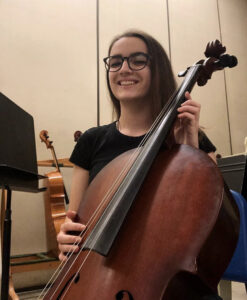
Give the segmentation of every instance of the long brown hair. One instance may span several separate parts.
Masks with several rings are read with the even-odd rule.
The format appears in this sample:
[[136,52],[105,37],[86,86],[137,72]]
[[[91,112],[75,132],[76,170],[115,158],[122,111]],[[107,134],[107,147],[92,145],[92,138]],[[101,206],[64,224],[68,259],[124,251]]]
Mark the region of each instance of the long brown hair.
[[[172,70],[170,62],[164,49],[158,41],[148,34],[144,32],[138,31],[128,31],[115,37],[112,41],[109,47],[108,54],[109,56],[114,43],[124,37],[135,37],[143,40],[147,47],[148,53],[151,57],[150,61],[151,79],[150,92],[150,96],[152,103],[154,118],[158,114],[175,90],[176,88],[176,84]],[[120,104],[117,98],[113,94],[110,86],[109,77],[109,73],[107,70],[107,84],[111,100],[113,104],[114,113],[116,114],[118,120],[121,114]]]

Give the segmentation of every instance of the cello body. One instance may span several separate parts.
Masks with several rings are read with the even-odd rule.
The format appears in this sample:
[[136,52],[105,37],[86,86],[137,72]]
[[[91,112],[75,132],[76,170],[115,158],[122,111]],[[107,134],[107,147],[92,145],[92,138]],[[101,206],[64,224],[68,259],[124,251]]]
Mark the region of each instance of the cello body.
[[45,174],[47,178],[44,182],[44,184],[47,189],[44,195],[45,216],[46,220],[47,242],[48,251],[57,258],[59,253],[56,237],[60,230],[60,228],[64,221],[66,216],[65,206],[65,202],[68,203],[69,201],[65,188],[63,178],[61,173],[56,155],[55,150],[52,144],[53,142],[49,140],[48,131],[44,130],[40,131],[40,136],[41,142],[45,142],[47,149],[51,150],[53,158],[56,168],[56,170]]
[[[62,270],[57,279],[43,299],[104,300],[119,299],[148,300],[152,299],[175,300],[192,300],[194,292],[197,288],[199,294],[206,289],[216,291],[218,283],[232,255],[237,241],[239,221],[237,208],[233,200],[225,196],[223,180],[214,162],[204,152],[185,145],[175,146],[172,150],[163,150],[159,152],[132,206],[108,255],[104,256],[94,251],[83,249],[79,255],[74,254],[69,258],[66,270]],[[110,186],[114,179],[120,172],[133,151],[132,150],[123,154],[111,162],[98,174],[89,187],[78,211],[79,222],[86,224],[98,206],[103,196]]]
[[47,233],[46,232],[47,240],[47,247],[49,252],[57,258],[59,253],[56,237],[60,230],[60,227],[64,222],[66,215],[64,200],[65,199],[64,190],[64,184],[62,176],[59,171],[52,171],[44,175],[47,177],[44,182],[44,186],[47,187],[44,196],[44,202],[46,223],[46,227]]

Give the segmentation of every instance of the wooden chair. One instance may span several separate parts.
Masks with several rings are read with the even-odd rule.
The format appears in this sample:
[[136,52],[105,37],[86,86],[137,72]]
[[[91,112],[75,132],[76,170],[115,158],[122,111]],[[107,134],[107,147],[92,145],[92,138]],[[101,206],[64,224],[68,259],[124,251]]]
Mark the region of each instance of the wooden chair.
[[[9,300],[19,300],[19,298],[15,291],[12,276],[12,274],[26,272],[43,270],[56,269],[60,263],[56,255],[54,255],[54,252],[48,252],[44,253],[36,253],[32,254],[20,255],[11,256],[10,263],[10,269],[9,292]],[[2,240],[3,226],[3,222],[5,213],[6,201],[6,191],[2,188],[1,207],[1,242]]]

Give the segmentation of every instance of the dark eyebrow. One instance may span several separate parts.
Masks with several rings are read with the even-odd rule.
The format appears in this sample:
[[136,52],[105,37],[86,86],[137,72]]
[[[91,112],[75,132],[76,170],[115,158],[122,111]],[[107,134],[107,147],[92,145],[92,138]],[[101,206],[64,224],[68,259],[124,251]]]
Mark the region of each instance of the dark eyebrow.
[[117,55],[111,55],[108,57],[115,57],[113,58],[118,57],[122,57],[120,58],[124,57],[120,54],[115,54]]
[[[133,52],[135,53],[131,53],[129,56],[137,55],[141,54],[148,55],[148,53],[140,52]],[[124,57],[120,54],[116,54],[114,55],[109,56],[111,57],[115,57],[113,58],[118,57],[119,57],[123,58]]]

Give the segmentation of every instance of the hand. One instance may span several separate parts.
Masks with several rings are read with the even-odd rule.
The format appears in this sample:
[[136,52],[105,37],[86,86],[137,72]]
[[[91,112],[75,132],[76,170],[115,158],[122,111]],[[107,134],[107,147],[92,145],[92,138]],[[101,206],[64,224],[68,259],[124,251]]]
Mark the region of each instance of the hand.
[[200,109],[201,107],[199,103],[193,100],[192,99],[188,91],[185,94],[186,101],[177,109],[178,113],[175,123],[173,131],[174,136],[176,144],[187,144],[193,146],[197,148],[199,147],[198,136],[199,123]]
[[[67,259],[66,253],[71,252],[77,253],[79,250],[79,246],[77,245],[81,242],[82,238],[80,236],[72,235],[68,234],[69,231],[77,231],[79,235],[86,227],[85,225],[78,223],[75,222],[76,217],[77,215],[75,211],[70,211],[70,209],[67,213],[67,216],[65,221],[61,226],[60,231],[57,236],[58,246],[60,251],[59,258],[60,261],[66,261]],[[75,245],[73,244],[76,243]]]

